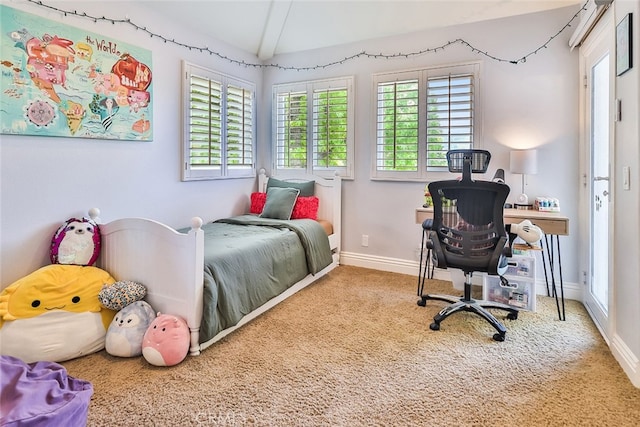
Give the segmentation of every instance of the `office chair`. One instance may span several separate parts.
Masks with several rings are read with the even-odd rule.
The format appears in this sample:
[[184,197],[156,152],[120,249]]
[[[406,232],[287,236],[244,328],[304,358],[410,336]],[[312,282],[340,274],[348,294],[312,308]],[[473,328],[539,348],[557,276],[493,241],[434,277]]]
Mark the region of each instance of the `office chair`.
[[509,237],[504,225],[503,214],[503,207],[510,190],[507,185],[497,182],[472,180],[472,173],[486,173],[491,156],[487,150],[452,150],[447,153],[449,172],[462,173],[462,179],[431,182],[428,187],[433,200],[434,212],[433,223],[426,246],[431,249],[433,264],[439,268],[454,268],[462,270],[465,275],[464,296],[435,295],[431,294],[422,295],[417,305],[425,306],[427,300],[440,300],[451,304],[441,310],[434,318],[429,328],[435,331],[440,329],[440,323],[449,316],[460,311],[466,311],[478,314],[491,324],[497,331],[492,337],[497,341],[504,341],[507,328],[486,309],[500,309],[508,312],[507,318],[513,320],[517,319],[518,309],[509,305],[496,302],[473,299],[471,295],[471,279],[474,272],[483,272],[493,275],[499,275],[504,285],[509,284],[502,276],[507,266],[505,258],[511,256]]

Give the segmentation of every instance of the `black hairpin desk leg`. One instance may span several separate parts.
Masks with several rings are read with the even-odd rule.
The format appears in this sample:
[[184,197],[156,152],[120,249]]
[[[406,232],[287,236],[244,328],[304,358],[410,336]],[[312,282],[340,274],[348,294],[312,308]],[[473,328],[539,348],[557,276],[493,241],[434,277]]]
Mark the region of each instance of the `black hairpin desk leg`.
[[[559,319],[562,321],[566,320],[564,293],[562,270],[561,256],[559,240],[559,236],[551,234],[552,235],[544,234],[544,244],[542,257],[548,296],[552,296],[555,298]],[[557,253],[558,277],[559,279],[560,295],[558,295],[555,275],[556,255]],[[547,264],[544,257],[546,251],[549,270],[549,275],[547,275]],[[549,286],[549,276],[551,279],[551,293]],[[554,246],[554,239],[555,241],[555,249]]]

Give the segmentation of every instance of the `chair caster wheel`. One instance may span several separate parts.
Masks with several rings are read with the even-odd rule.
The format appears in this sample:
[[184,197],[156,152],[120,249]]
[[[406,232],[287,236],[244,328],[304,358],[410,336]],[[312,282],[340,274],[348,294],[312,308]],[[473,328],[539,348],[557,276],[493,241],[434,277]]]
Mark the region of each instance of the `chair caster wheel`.
[[515,313],[509,312],[507,315],[507,319],[512,320],[517,320],[518,316],[518,314],[517,312]]
[[435,322],[434,322],[430,324],[430,329],[434,331],[436,331],[440,330],[440,324]]
[[425,307],[426,305],[426,298],[421,298],[423,299],[418,300],[417,303],[418,306]]
[[493,338],[495,341],[502,342],[505,340],[505,335],[500,333],[495,333],[493,336]]

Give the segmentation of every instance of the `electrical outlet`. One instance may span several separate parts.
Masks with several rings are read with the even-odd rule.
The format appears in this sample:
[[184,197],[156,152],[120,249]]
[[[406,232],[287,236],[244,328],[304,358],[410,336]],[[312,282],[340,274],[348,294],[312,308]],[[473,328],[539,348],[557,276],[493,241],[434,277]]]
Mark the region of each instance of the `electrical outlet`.
[[361,241],[361,245],[364,247],[368,247],[369,243],[369,236],[363,233]]

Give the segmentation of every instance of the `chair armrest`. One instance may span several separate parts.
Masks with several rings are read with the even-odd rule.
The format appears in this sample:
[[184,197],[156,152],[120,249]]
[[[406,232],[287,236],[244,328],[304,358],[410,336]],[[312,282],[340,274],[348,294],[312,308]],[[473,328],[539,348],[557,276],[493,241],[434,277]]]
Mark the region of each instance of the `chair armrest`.
[[426,244],[427,248],[432,250],[432,254],[434,266],[438,268],[446,269],[447,265],[443,250],[437,234],[435,231],[430,231],[428,237]]
[[505,245],[502,250],[502,255],[509,258],[513,256],[512,249],[512,242],[510,241],[508,241]]
[[502,257],[511,257],[511,246],[508,244],[508,240],[506,236],[502,236],[499,240],[492,255],[489,265],[488,271],[487,271],[489,275],[498,275],[498,268],[500,261]]

